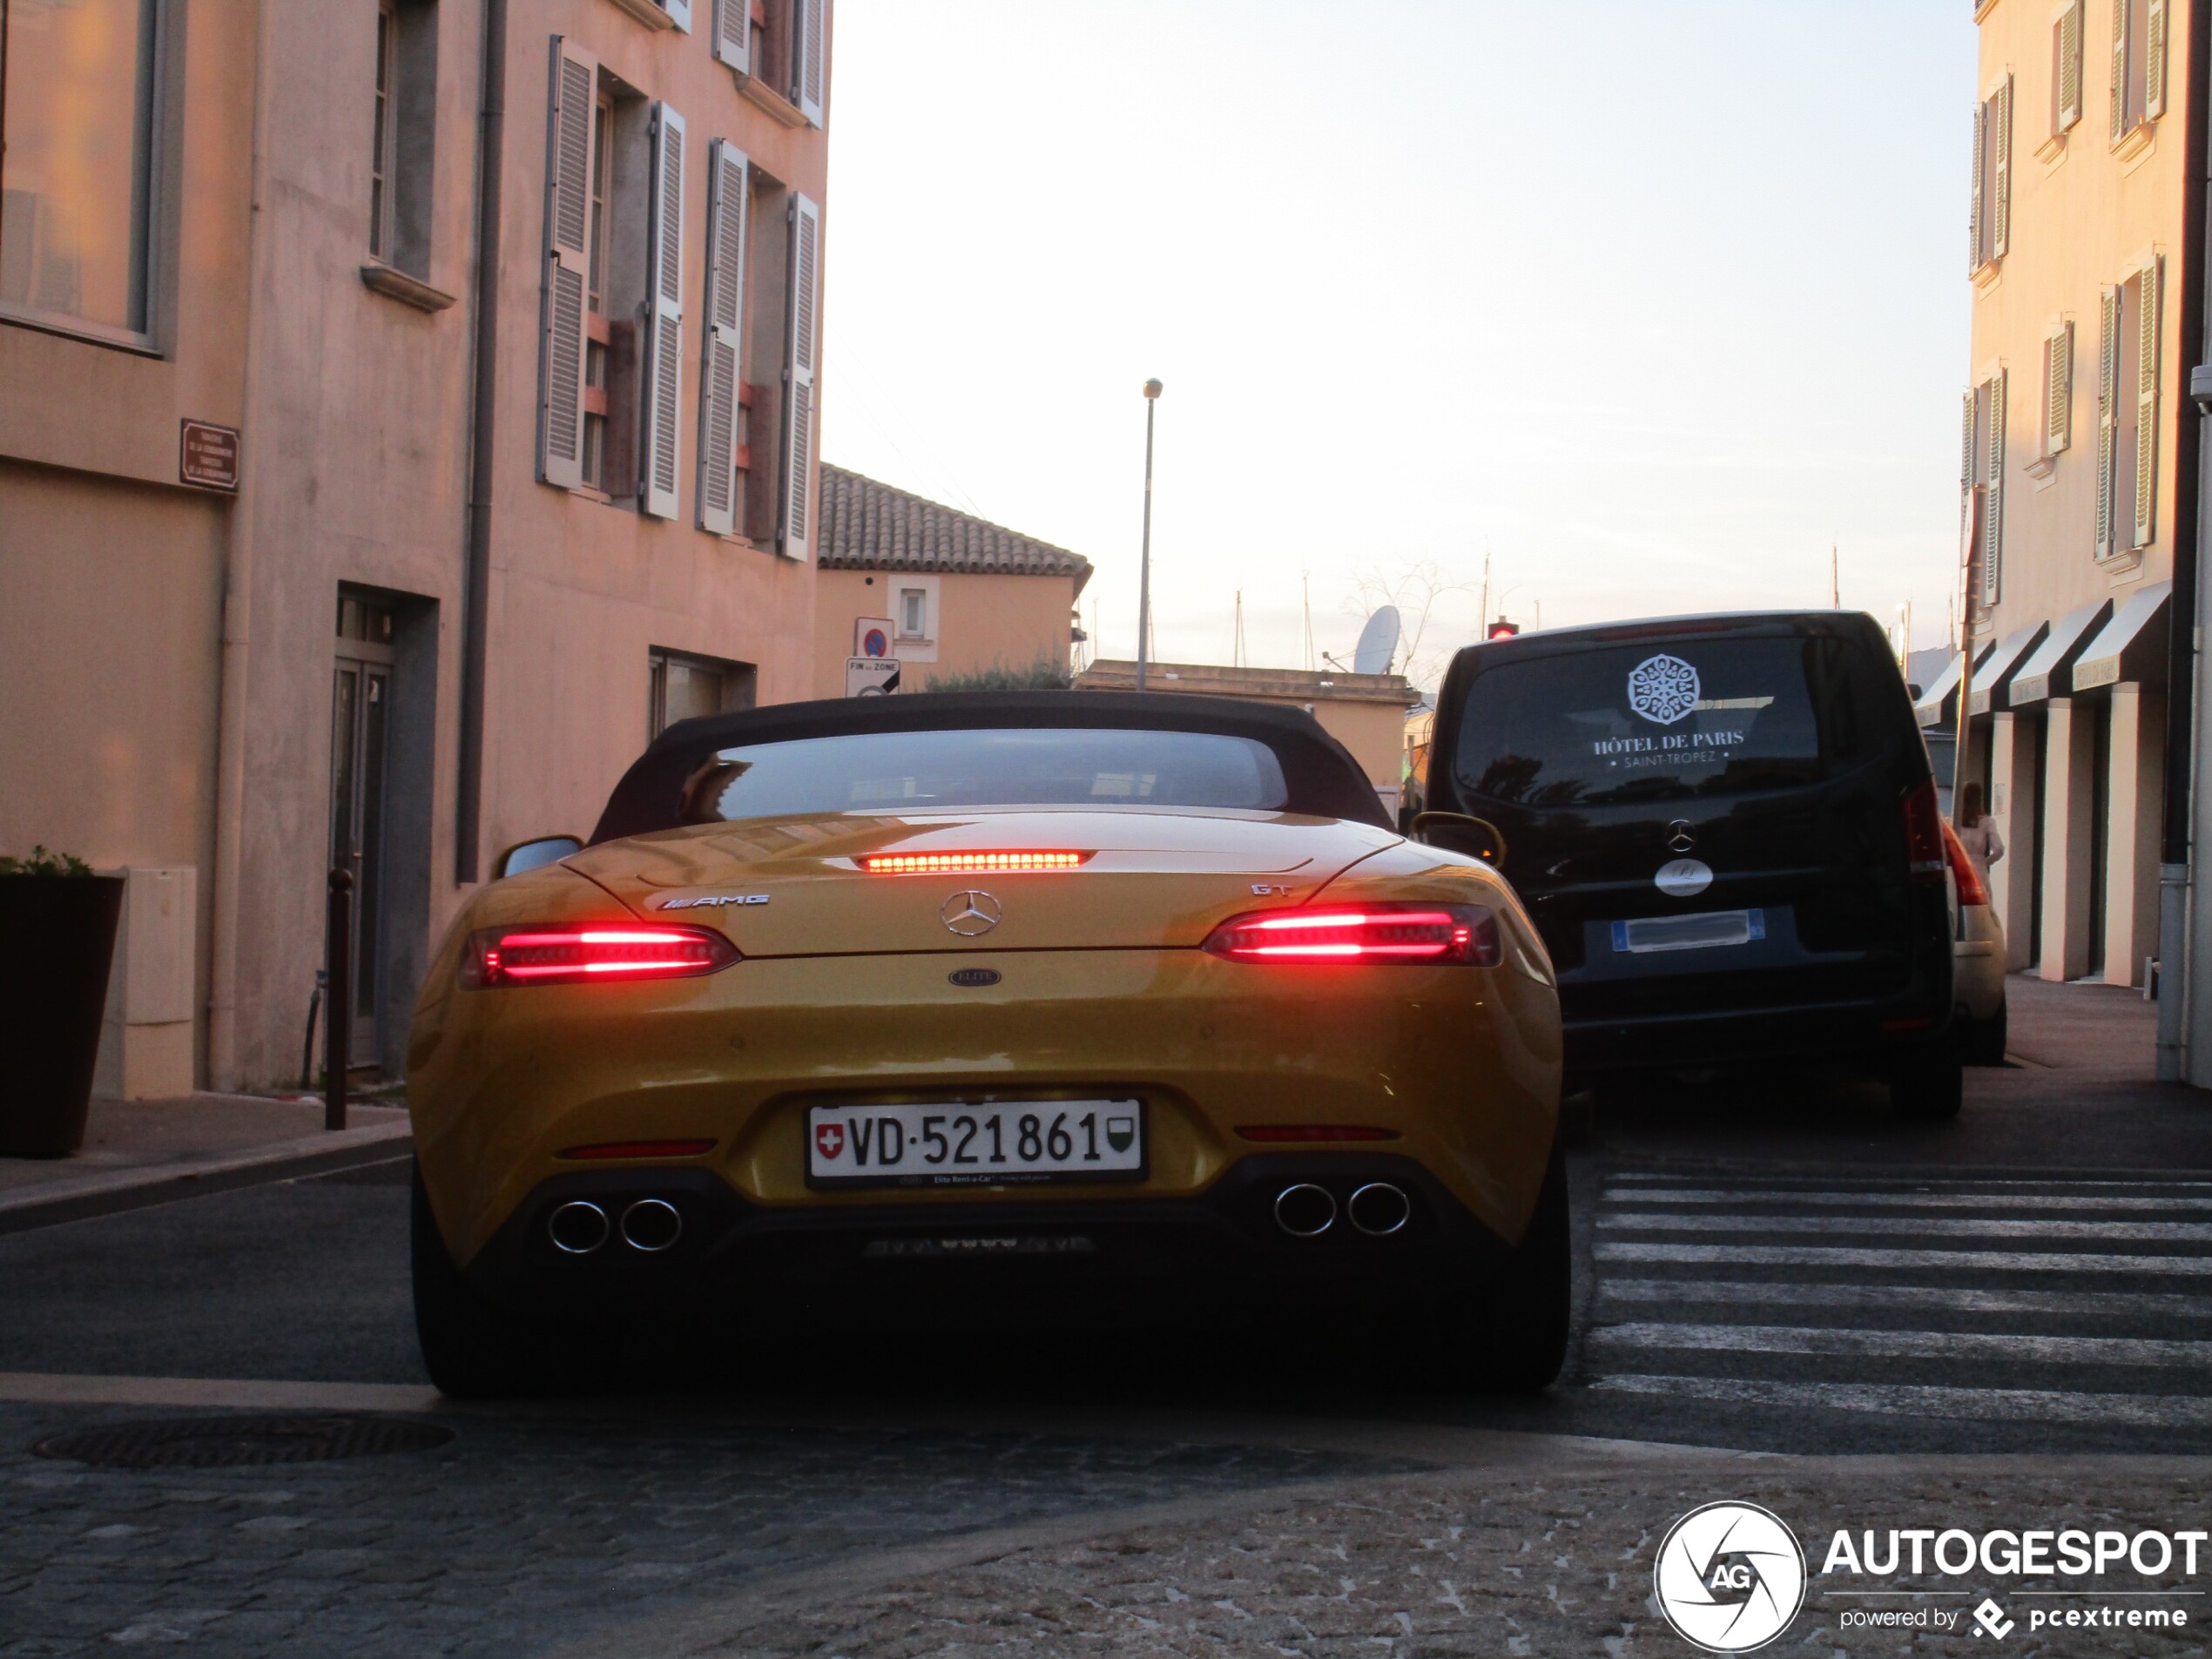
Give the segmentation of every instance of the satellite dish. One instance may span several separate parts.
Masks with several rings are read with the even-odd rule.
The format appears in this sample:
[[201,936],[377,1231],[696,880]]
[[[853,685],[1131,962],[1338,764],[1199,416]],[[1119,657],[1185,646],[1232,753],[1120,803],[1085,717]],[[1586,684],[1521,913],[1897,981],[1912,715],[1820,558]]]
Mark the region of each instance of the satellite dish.
[[1354,672],[1365,674],[1388,674],[1400,637],[1400,617],[1396,606],[1386,604],[1376,610],[1368,619],[1360,636],[1354,654]]

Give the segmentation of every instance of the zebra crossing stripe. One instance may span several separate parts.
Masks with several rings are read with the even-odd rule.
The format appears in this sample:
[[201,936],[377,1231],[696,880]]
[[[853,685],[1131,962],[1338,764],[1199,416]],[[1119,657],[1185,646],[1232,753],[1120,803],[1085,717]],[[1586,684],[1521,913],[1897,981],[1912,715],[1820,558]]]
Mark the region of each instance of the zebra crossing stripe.
[[1894,1311],[1925,1310],[1973,1313],[2144,1315],[2162,1318],[2212,1318],[2212,1297],[2185,1293],[2010,1289],[1990,1290],[1884,1284],[1811,1284],[1791,1281],[1730,1280],[1710,1285],[1710,1297],[1701,1295],[1709,1287],[1676,1279],[1602,1279],[1597,1290],[1601,1303],[1678,1303],[1689,1299],[1724,1300],[1732,1305],[1756,1304],[1815,1308]]
[[1593,1349],[1664,1349],[1852,1357],[2200,1368],[2212,1362],[2212,1341],[1964,1332],[1648,1322],[1600,1327],[1589,1334]]
[[2069,1238],[2128,1243],[2212,1244],[2212,1222],[2014,1220],[1996,1217],[1696,1215],[1675,1213],[1627,1213],[1616,1211],[1599,1217],[1597,1226],[1607,1231],[1789,1233],[1911,1234],[1916,1237]]
[[1703,1244],[1601,1239],[1595,1244],[1592,1253],[1599,1262],[1669,1263],[1690,1264],[1862,1267],[1878,1269],[1942,1269],[2027,1272],[2115,1273],[2199,1277],[2212,1276],[2212,1257],[1891,1248],[1817,1245]]
[[2122,1196],[1899,1191],[1796,1191],[1777,1189],[1641,1190],[1631,1189],[1608,1189],[1603,1200],[1610,1204],[1747,1204],[1831,1206],[1877,1206],[1936,1210],[1964,1210],[2000,1207],[2008,1210],[2067,1210],[2101,1211],[2154,1211],[2212,1212],[2212,1197],[2162,1197],[2138,1195]]
[[2201,1428],[2212,1426],[2212,1397],[2100,1393],[1916,1385],[1843,1384],[1685,1376],[1629,1374],[1595,1379],[1589,1386],[1605,1392],[1705,1399],[1716,1402],[1972,1420],[2092,1424],[2157,1428]]

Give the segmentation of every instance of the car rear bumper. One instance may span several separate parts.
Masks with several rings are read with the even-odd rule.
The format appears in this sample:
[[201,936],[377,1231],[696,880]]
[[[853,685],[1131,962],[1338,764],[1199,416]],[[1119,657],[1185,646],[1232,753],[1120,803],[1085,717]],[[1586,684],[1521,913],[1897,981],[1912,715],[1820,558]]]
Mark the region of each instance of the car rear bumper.
[[[691,1308],[817,1310],[878,1293],[894,1305],[934,1285],[973,1296],[1141,1293],[1157,1299],[1215,1293],[1407,1293],[1478,1281],[1507,1260],[1512,1245],[1476,1218],[1415,1160],[1389,1154],[1305,1152],[1246,1156],[1201,1195],[839,1206],[769,1206],[750,1202],[705,1169],[636,1167],[563,1175],[540,1184],[465,1271],[473,1287],[502,1305],[536,1315],[609,1314],[671,1302]],[[685,1219],[676,1244],[649,1253],[625,1244],[620,1221],[628,1205],[649,1198],[672,1204]],[[574,1201],[597,1204],[611,1222],[608,1243],[584,1255],[564,1254],[552,1241],[552,1216]],[[1336,1217],[1318,1236],[1296,1237],[1277,1220],[1278,1200],[1285,1190],[1308,1183],[1331,1194]],[[1350,1219],[1353,1195],[1381,1184],[1406,1196],[1404,1223],[1385,1234],[1363,1231]]]

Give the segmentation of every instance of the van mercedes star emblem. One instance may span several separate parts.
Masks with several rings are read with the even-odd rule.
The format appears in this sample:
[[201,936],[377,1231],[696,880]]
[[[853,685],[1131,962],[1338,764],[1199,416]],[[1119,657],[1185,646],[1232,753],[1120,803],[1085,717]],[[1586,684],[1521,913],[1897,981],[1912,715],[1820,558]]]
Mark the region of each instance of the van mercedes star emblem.
[[965,890],[953,894],[941,907],[941,918],[948,931],[964,937],[976,937],[992,930],[1003,917],[1000,904],[991,894],[978,890]]
[[1695,850],[1696,840],[1694,827],[1688,819],[1676,819],[1668,825],[1666,844],[1670,850],[1683,855]]

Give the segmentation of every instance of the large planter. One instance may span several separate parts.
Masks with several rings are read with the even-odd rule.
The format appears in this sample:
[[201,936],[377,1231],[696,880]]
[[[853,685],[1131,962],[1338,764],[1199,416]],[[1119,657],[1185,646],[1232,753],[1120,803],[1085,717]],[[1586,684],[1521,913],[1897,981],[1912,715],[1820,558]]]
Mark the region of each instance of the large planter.
[[0,1157],[62,1157],[76,1152],[82,1145],[103,1021],[125,881],[118,877],[0,874]]

